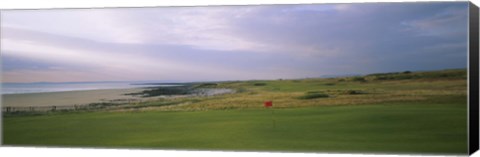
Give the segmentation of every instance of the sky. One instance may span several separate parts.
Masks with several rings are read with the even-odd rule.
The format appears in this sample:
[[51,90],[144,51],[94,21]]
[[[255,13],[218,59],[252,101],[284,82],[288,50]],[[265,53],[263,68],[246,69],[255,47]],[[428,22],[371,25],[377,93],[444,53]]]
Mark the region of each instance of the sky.
[[381,3],[284,5],[185,7],[122,8],[84,9],[8,10],[1,12],[0,31],[2,82],[74,82],[97,81],[140,81],[149,80],[174,82],[268,79],[285,79],[308,78],[337,75],[364,74],[383,72],[437,70],[467,67],[468,2],[438,2],[436,3]]

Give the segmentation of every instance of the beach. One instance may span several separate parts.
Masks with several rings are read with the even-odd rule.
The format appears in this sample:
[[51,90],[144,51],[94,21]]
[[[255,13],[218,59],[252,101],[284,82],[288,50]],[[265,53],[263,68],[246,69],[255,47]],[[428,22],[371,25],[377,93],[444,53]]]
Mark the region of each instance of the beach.
[[129,99],[142,100],[154,99],[154,97],[144,98],[138,96],[124,95],[128,93],[133,93],[140,92],[146,89],[142,88],[129,88],[127,89],[107,89],[91,90],[73,91],[53,92],[35,93],[13,94],[6,94],[2,95],[2,107],[27,107],[34,106],[32,107],[43,106],[71,106],[76,104],[79,105],[94,103],[104,102],[108,102],[116,100],[122,100]]

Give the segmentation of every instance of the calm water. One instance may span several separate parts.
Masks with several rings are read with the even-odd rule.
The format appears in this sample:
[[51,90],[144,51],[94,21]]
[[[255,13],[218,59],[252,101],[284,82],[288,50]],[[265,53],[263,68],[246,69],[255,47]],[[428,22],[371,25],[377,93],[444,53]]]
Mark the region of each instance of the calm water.
[[137,88],[143,87],[166,86],[173,86],[171,85],[147,85],[137,84],[133,82],[86,82],[84,83],[2,83],[1,92],[3,94],[9,94],[32,93],[52,92],[69,91],[88,90],[105,89],[114,89]]

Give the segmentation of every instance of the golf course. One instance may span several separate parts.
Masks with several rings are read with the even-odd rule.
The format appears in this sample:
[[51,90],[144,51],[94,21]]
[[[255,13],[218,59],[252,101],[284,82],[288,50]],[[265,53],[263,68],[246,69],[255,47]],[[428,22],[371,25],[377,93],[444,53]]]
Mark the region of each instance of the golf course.
[[[188,83],[189,89],[231,89],[236,92],[207,96],[192,96],[151,99],[149,101],[137,102],[122,107],[77,111],[68,111],[3,113],[3,145],[17,146],[82,147],[188,150],[262,151],[285,152],[391,153],[420,154],[467,154],[467,74],[466,69],[449,69],[451,70],[381,73],[346,77],[236,81]],[[273,101],[272,107],[264,107],[264,101]],[[156,90],[162,90],[176,87],[164,87]]]

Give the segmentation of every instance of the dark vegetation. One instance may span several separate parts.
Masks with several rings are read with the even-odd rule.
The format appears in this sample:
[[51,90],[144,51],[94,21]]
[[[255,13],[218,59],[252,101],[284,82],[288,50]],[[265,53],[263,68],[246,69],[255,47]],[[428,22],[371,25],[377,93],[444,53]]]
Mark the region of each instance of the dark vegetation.
[[166,87],[152,87],[148,89],[138,93],[129,93],[125,95],[129,95],[145,97],[151,97],[163,95],[167,96],[174,95],[183,95],[192,94],[194,93],[193,89],[196,87],[190,86],[168,86]]
[[257,86],[265,86],[267,84],[265,83],[255,83],[252,85]]
[[326,98],[331,97],[335,95],[352,95],[367,94],[367,92],[360,90],[328,90],[324,91],[309,91],[304,94],[304,95],[297,97],[299,99],[309,99]]
[[213,88],[217,87],[218,84],[216,83],[201,83],[203,84],[196,85],[195,88]]
[[163,96],[182,95],[197,94],[201,94],[202,89],[213,88],[217,88],[219,84],[217,83],[186,83],[184,84],[175,84],[175,86],[169,86],[153,87],[149,87],[148,89],[141,92],[135,93],[130,93],[124,95],[129,95],[145,97]]
[[2,112],[4,117],[26,116],[47,115],[54,115],[59,113],[76,112],[87,112],[105,110],[103,111],[116,110],[121,110],[138,109],[152,107],[159,107],[164,106],[177,105],[183,103],[194,103],[202,101],[198,99],[188,99],[184,100],[170,100],[150,102],[138,102],[134,104],[130,103],[108,103],[104,102],[100,103],[93,103],[85,105],[75,105],[73,108],[69,106],[63,106],[51,107],[52,106],[39,107],[44,109],[40,111],[38,106],[36,110],[17,110],[6,112]]
[[336,84],[334,83],[328,82],[330,83],[326,83],[323,85],[330,86],[334,86]]
[[465,71],[459,70],[445,70],[443,71],[438,71],[430,72],[432,71],[424,72],[416,72],[406,71],[402,72],[382,73],[370,74],[365,76],[364,78],[370,80],[395,80],[416,79],[433,79],[444,78],[462,79],[467,77]]
[[456,69],[452,69],[450,70],[437,71],[417,72],[407,71],[401,72],[379,73],[370,74],[363,76],[357,76],[345,78],[338,78],[337,81],[340,82],[350,81],[357,82],[378,81],[387,80],[397,80],[418,79],[466,79],[467,75],[465,71]]
[[357,76],[359,77],[355,77],[351,78],[352,81],[361,82],[366,82],[366,79],[363,77]]
[[308,91],[310,92],[306,92],[305,95],[298,97],[298,99],[309,99],[324,98],[328,98],[329,96],[329,95],[319,91]]
[[358,90],[346,90],[341,93],[351,95],[364,94],[368,94],[364,91]]

